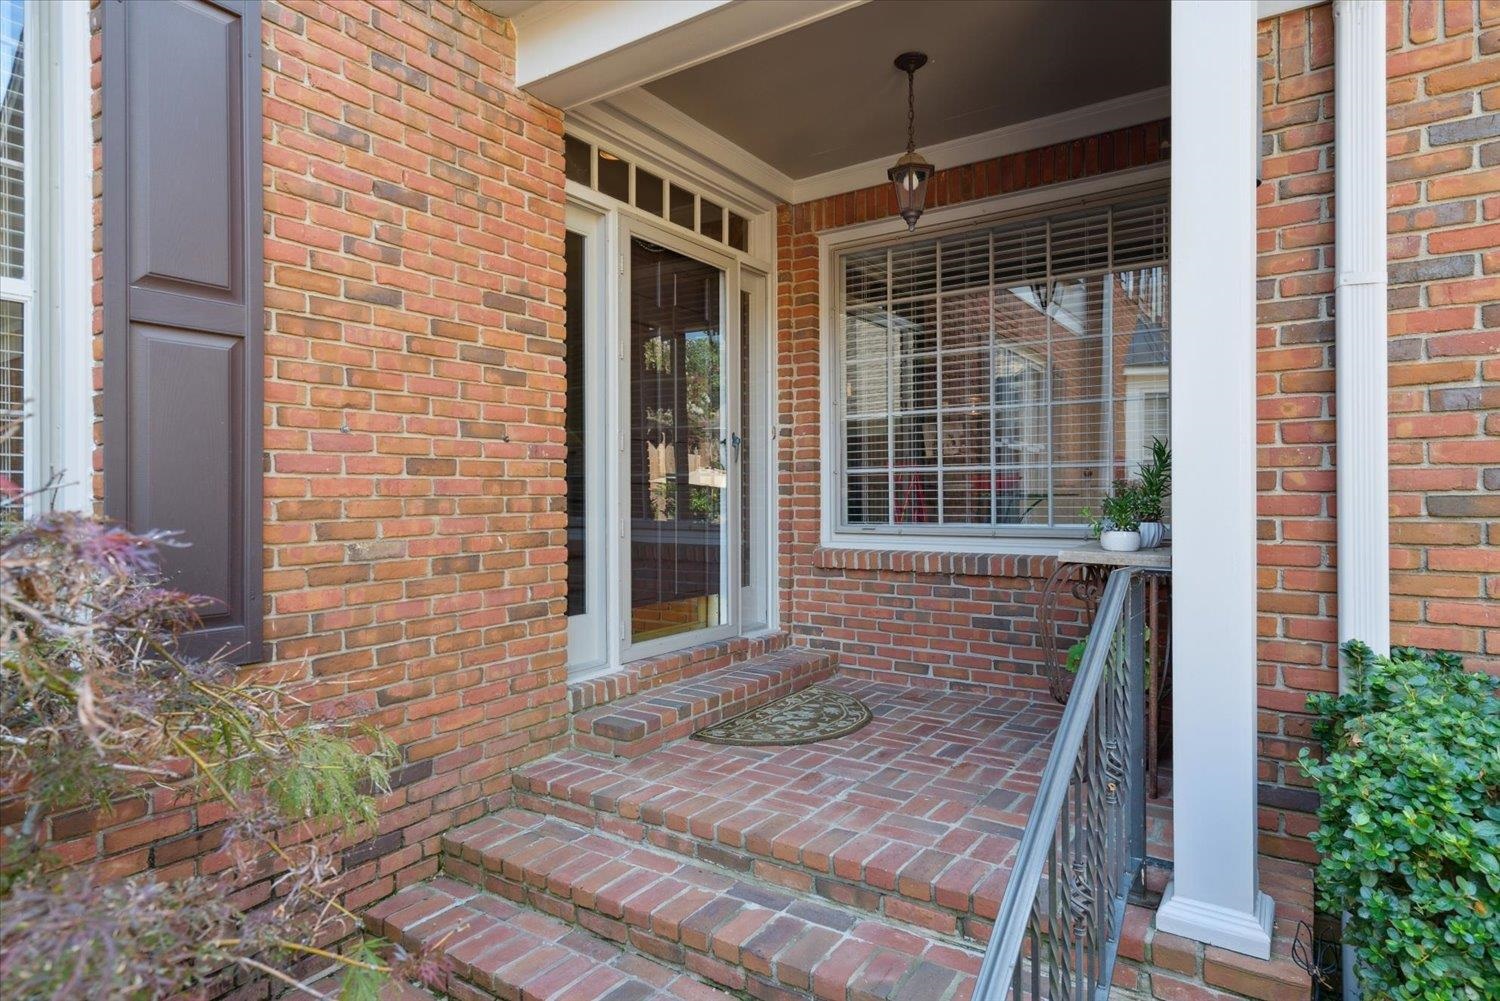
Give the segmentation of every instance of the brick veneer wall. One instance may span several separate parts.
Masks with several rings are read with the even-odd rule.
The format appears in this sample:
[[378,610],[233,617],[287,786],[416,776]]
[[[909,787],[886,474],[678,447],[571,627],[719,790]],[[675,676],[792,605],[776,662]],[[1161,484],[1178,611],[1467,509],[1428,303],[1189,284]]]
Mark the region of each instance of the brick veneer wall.
[[[1500,437],[1500,126],[1500,2],[1388,3],[1389,272],[1392,642],[1461,652],[1470,668],[1500,671]],[[1308,858],[1316,803],[1294,759],[1310,742],[1306,695],[1337,688],[1333,324],[1333,30],[1330,4],[1261,22],[1258,41],[1264,76],[1259,305],[1261,844],[1266,852]]]
[[[319,715],[369,721],[400,743],[406,761],[381,803],[379,828],[342,853],[349,904],[357,907],[436,872],[438,835],[506,800],[511,768],[557,747],[565,725],[563,241],[562,116],[513,88],[515,37],[508,23],[471,3],[286,2],[264,5],[265,399],[265,673],[288,679]],[[103,816],[89,810],[51,818],[51,833],[69,860],[106,859],[116,875],[153,867],[166,878],[223,868],[214,816],[161,795]],[[264,880],[240,895],[251,904],[272,892]],[[96,34],[95,115],[99,108]]]
[[[781,208],[778,212],[778,424],[788,436],[779,471],[781,552],[777,578],[783,625],[802,643],[838,652],[840,667],[879,678],[921,684],[981,683],[1037,686],[1040,657],[1037,602],[1052,560],[1038,557],[999,557],[838,551],[820,549],[821,420],[818,234],[826,230],[896,215],[893,195],[888,184]],[[937,172],[929,186],[929,209],[1159,162],[1165,158],[1166,123],[1156,122]]]
[[1500,673],[1500,1],[1422,2],[1387,7],[1389,267],[1393,642],[1462,652],[1469,667]]
[[1302,747],[1312,747],[1305,701],[1311,692],[1337,690],[1337,664],[1334,458],[1333,91],[1333,27],[1330,3],[1259,23],[1258,48],[1262,69],[1262,182],[1257,191],[1258,260],[1257,319],[1259,611],[1259,761],[1261,849],[1272,854],[1308,858],[1317,801],[1295,761]]

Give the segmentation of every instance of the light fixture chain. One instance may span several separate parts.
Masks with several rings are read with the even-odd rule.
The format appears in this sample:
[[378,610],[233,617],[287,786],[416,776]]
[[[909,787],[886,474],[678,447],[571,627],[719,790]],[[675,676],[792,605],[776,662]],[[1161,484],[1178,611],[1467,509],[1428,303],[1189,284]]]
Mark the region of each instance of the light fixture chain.
[[907,153],[915,153],[914,128],[915,113],[914,90],[914,70],[909,69],[907,73],[908,79],[908,138]]

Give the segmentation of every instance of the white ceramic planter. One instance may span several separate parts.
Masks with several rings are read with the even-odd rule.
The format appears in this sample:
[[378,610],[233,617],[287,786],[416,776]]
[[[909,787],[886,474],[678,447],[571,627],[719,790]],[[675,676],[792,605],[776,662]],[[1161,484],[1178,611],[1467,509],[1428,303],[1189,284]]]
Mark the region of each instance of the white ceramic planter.
[[1162,543],[1164,532],[1164,525],[1159,522],[1141,522],[1138,529],[1141,538],[1140,549],[1155,549]]
[[1101,546],[1105,551],[1120,552],[1132,552],[1141,549],[1141,534],[1137,531],[1131,531],[1105,530],[1100,537]]

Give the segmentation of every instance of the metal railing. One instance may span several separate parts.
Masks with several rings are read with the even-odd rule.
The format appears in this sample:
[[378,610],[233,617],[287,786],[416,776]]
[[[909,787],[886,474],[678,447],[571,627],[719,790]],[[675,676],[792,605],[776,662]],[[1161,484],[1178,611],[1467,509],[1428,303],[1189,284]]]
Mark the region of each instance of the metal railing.
[[1063,717],[1058,728],[981,969],[973,1001],[1107,999],[1127,896],[1143,861],[1145,850],[1145,685],[1143,572],[1121,568],[1109,577]]

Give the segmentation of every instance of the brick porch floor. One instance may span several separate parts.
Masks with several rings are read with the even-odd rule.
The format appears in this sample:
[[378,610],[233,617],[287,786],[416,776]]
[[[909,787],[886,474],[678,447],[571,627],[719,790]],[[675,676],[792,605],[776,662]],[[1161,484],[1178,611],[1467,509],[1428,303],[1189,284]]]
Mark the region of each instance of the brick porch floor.
[[[678,998],[697,988],[767,999],[962,1001],[968,998],[1063,709],[1045,695],[1002,689],[968,693],[903,687],[836,675],[824,683],[864,699],[875,717],[867,728],[837,740],[792,747],[744,748],[681,740],[632,759],[572,749],[518,771],[515,807],[448,833],[442,840],[444,877],[404,891],[371,911],[379,930],[409,944],[437,942],[455,962],[450,992],[454,997]],[[1167,810],[1150,815],[1151,855],[1169,858]],[[533,969],[521,944],[540,942],[549,970]],[[574,975],[609,986],[592,995]]]
[[[828,684],[864,699],[876,718],[867,728],[839,740],[784,748],[746,748],[682,742],[632,761],[570,751],[525,769],[517,777],[520,805],[676,850],[773,882],[937,931],[984,942],[999,903],[1063,707],[1048,698],[1025,692],[979,693],[910,688],[840,677]],[[1170,859],[1168,809],[1151,816],[1151,855]]]

